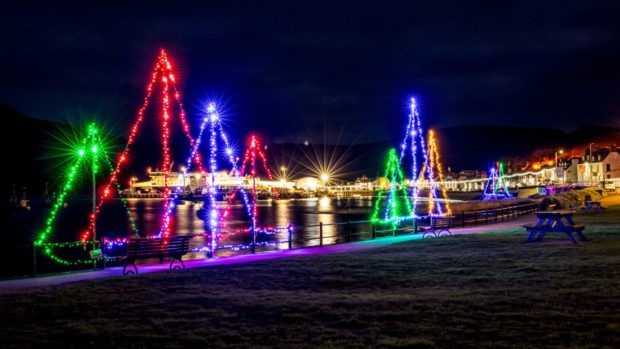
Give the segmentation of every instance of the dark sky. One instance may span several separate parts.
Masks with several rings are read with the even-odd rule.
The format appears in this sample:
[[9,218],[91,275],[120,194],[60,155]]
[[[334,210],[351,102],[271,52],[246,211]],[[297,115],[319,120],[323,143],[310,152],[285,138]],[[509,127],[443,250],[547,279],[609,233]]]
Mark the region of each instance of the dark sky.
[[142,99],[144,85],[159,48],[166,48],[175,63],[189,114],[198,117],[203,102],[214,98],[224,103],[230,124],[239,130],[256,130],[276,140],[301,140],[309,129],[315,131],[324,126],[333,134],[343,131],[347,140],[367,141],[400,139],[409,95],[418,96],[426,124],[433,126],[485,124],[571,128],[584,124],[620,125],[620,1],[461,1],[448,2],[434,1],[246,1],[203,1],[196,5],[181,1],[152,1],[114,6],[94,6],[89,3],[22,7],[4,4],[0,19],[0,32],[2,77],[0,81],[0,101],[33,117],[67,121],[92,114],[112,120],[121,132],[133,119]]

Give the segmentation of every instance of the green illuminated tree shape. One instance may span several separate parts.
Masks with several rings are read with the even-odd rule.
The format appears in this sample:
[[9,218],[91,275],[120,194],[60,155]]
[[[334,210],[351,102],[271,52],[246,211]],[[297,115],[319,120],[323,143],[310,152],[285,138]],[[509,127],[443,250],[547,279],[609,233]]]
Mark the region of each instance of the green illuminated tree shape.
[[[66,265],[78,265],[89,264],[93,262],[92,260],[70,260],[60,257],[54,252],[54,248],[65,248],[83,246],[87,246],[83,241],[71,242],[62,242],[60,243],[50,242],[57,218],[60,210],[63,206],[67,196],[73,189],[78,178],[84,175],[80,169],[89,167],[93,175],[99,172],[100,162],[103,161],[112,172],[112,166],[109,159],[106,154],[106,145],[99,132],[98,128],[93,124],[89,124],[87,131],[87,135],[78,142],[72,146],[70,160],[65,177],[64,185],[61,188],[57,201],[53,204],[49,213],[44,223],[45,228],[38,234],[34,242],[34,245],[43,249],[43,253],[55,262]],[[138,232],[135,222],[132,218],[125,199],[121,195],[121,189],[119,184],[116,188],[122,203],[127,213],[132,230],[137,236]]]
[[388,152],[385,168],[385,173],[384,177],[389,180],[389,191],[385,200],[383,197],[384,188],[380,188],[379,192],[374,205],[374,210],[371,217],[371,222],[376,223],[390,224],[394,230],[401,221],[412,217],[412,210],[410,201],[407,196],[405,178],[399,164],[399,158],[395,149],[391,148]]

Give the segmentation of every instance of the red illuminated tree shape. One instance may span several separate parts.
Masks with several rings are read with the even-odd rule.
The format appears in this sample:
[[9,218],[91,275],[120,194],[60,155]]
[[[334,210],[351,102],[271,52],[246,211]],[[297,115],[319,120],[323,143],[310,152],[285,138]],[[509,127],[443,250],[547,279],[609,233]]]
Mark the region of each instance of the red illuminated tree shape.
[[[256,230],[257,214],[257,207],[256,203],[257,197],[256,189],[257,167],[257,159],[261,160],[262,167],[269,180],[273,180],[272,174],[268,166],[266,156],[262,148],[260,140],[256,135],[252,134],[248,139],[248,147],[245,152],[240,172],[242,176],[252,176],[252,201],[251,205],[252,207],[251,211],[252,217],[252,230]],[[274,195],[277,195],[277,191],[273,189]]]
[[[107,183],[103,188],[94,214],[91,214],[89,228],[83,234],[81,240],[86,241],[91,236],[96,237],[96,218],[106,200],[110,198],[111,192],[110,187],[117,182],[123,166],[128,162],[131,146],[135,141],[154,93],[156,85],[158,86],[161,100],[159,113],[161,126],[162,164],[164,175],[164,212],[167,212],[168,198],[170,194],[169,180],[171,163],[170,154],[170,141],[171,127],[174,116],[171,110],[171,99],[174,99],[179,110],[178,114],[182,129],[193,148],[194,142],[176,83],[176,78],[172,64],[165,51],[162,49],[153,70],[150,81],[146,87],[146,93],[142,105],[138,111],[137,118],[130,129],[128,141],[123,151],[119,154],[116,165]],[[201,155],[197,153],[195,161],[202,174],[206,173],[201,164]],[[167,237],[171,231],[168,223],[161,232]]]

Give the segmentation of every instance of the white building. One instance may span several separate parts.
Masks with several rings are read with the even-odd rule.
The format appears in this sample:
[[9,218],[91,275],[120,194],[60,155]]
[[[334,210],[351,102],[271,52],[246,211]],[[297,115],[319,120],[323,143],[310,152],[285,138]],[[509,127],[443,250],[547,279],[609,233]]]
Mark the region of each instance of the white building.
[[609,153],[602,161],[602,165],[603,177],[606,179],[616,179],[620,180],[620,150]]
[[564,180],[568,183],[580,182],[599,183],[605,180],[620,180],[620,150],[612,151],[608,150],[592,157],[592,161],[585,161],[587,157],[581,158],[577,157],[570,159],[569,165],[564,170]]

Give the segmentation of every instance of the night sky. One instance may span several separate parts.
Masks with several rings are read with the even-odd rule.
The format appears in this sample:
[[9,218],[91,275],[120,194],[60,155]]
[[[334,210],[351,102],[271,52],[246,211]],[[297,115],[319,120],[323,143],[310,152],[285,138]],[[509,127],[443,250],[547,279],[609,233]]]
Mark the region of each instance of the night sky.
[[192,5],[181,1],[149,2],[111,7],[89,3],[19,7],[5,3],[0,18],[0,41],[2,45],[0,91],[0,101],[32,117],[67,122],[95,115],[109,120],[120,132],[131,123],[142,100],[143,89],[160,48],[166,48],[178,71],[178,77],[189,114],[198,117],[204,102],[214,99],[223,103],[231,127],[245,131],[256,130],[276,141],[301,141],[311,133],[327,129],[332,142],[338,132],[344,133],[341,142],[395,141],[401,136],[409,95],[418,96],[426,123],[434,127],[473,124],[555,127],[567,130],[585,124],[620,125],[620,1],[464,1],[444,2],[434,1],[281,1],[208,1]]

